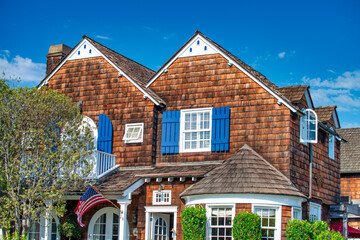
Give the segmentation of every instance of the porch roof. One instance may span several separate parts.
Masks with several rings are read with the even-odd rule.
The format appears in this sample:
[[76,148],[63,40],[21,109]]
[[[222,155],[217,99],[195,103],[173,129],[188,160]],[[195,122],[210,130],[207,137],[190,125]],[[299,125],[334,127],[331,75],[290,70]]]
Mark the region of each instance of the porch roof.
[[104,193],[111,192],[120,192],[124,191],[136,182],[142,178],[157,178],[180,177],[201,177],[216,167],[224,161],[220,161],[218,162],[207,163],[189,164],[170,165],[164,166],[145,167],[139,168],[119,168],[112,173],[112,174],[100,179],[95,185],[99,191]]

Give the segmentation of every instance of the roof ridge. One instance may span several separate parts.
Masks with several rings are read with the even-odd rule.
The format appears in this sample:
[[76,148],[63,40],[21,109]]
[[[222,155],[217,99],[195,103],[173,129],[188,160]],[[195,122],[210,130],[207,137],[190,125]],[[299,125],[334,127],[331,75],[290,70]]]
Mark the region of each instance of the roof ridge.
[[84,36],[82,37],[86,39],[94,42],[111,51],[116,54],[121,56],[133,62],[134,63],[139,65],[155,73],[155,71],[147,67],[140,63],[125,56],[119,53],[114,50],[107,47],[95,40],[85,35],[82,35]]
[[269,166],[278,173],[290,184],[297,189],[294,185],[289,178],[288,178],[280,171],[276,168],[264,158],[254,150],[247,144],[243,144],[245,145],[239,149],[242,150],[250,150],[250,151],[261,159]]

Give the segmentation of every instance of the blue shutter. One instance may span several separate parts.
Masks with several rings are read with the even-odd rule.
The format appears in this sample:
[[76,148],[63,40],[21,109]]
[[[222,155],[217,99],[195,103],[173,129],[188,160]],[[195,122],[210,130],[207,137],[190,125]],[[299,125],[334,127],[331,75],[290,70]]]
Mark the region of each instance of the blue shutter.
[[221,107],[219,108],[213,108],[212,111],[212,130],[211,147],[211,151],[228,151],[229,149],[229,129],[230,111],[229,107]]
[[98,133],[97,146],[97,150],[108,153],[112,154],[112,125],[110,120],[107,116],[103,114],[99,114],[99,120]]
[[161,153],[166,154],[170,154],[179,153],[179,145],[180,123],[180,111],[165,111],[164,113],[163,111],[162,132]]

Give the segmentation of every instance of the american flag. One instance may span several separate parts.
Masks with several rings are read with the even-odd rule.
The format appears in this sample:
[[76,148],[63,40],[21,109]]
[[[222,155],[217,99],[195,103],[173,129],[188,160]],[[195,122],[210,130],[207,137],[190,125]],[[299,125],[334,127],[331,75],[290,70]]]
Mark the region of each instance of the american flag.
[[91,186],[90,186],[83,195],[80,199],[76,208],[74,212],[75,212],[77,216],[77,220],[80,226],[83,227],[86,225],[82,223],[82,217],[89,209],[98,204],[101,203],[110,201],[97,191]]

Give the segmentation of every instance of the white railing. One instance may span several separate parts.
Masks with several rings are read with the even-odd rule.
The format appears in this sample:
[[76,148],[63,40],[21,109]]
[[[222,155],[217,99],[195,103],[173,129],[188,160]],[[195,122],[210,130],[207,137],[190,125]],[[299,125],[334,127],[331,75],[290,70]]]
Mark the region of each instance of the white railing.
[[91,178],[99,178],[104,175],[116,168],[116,157],[115,155],[96,150],[95,149],[93,157],[92,155],[93,168],[89,176]]

